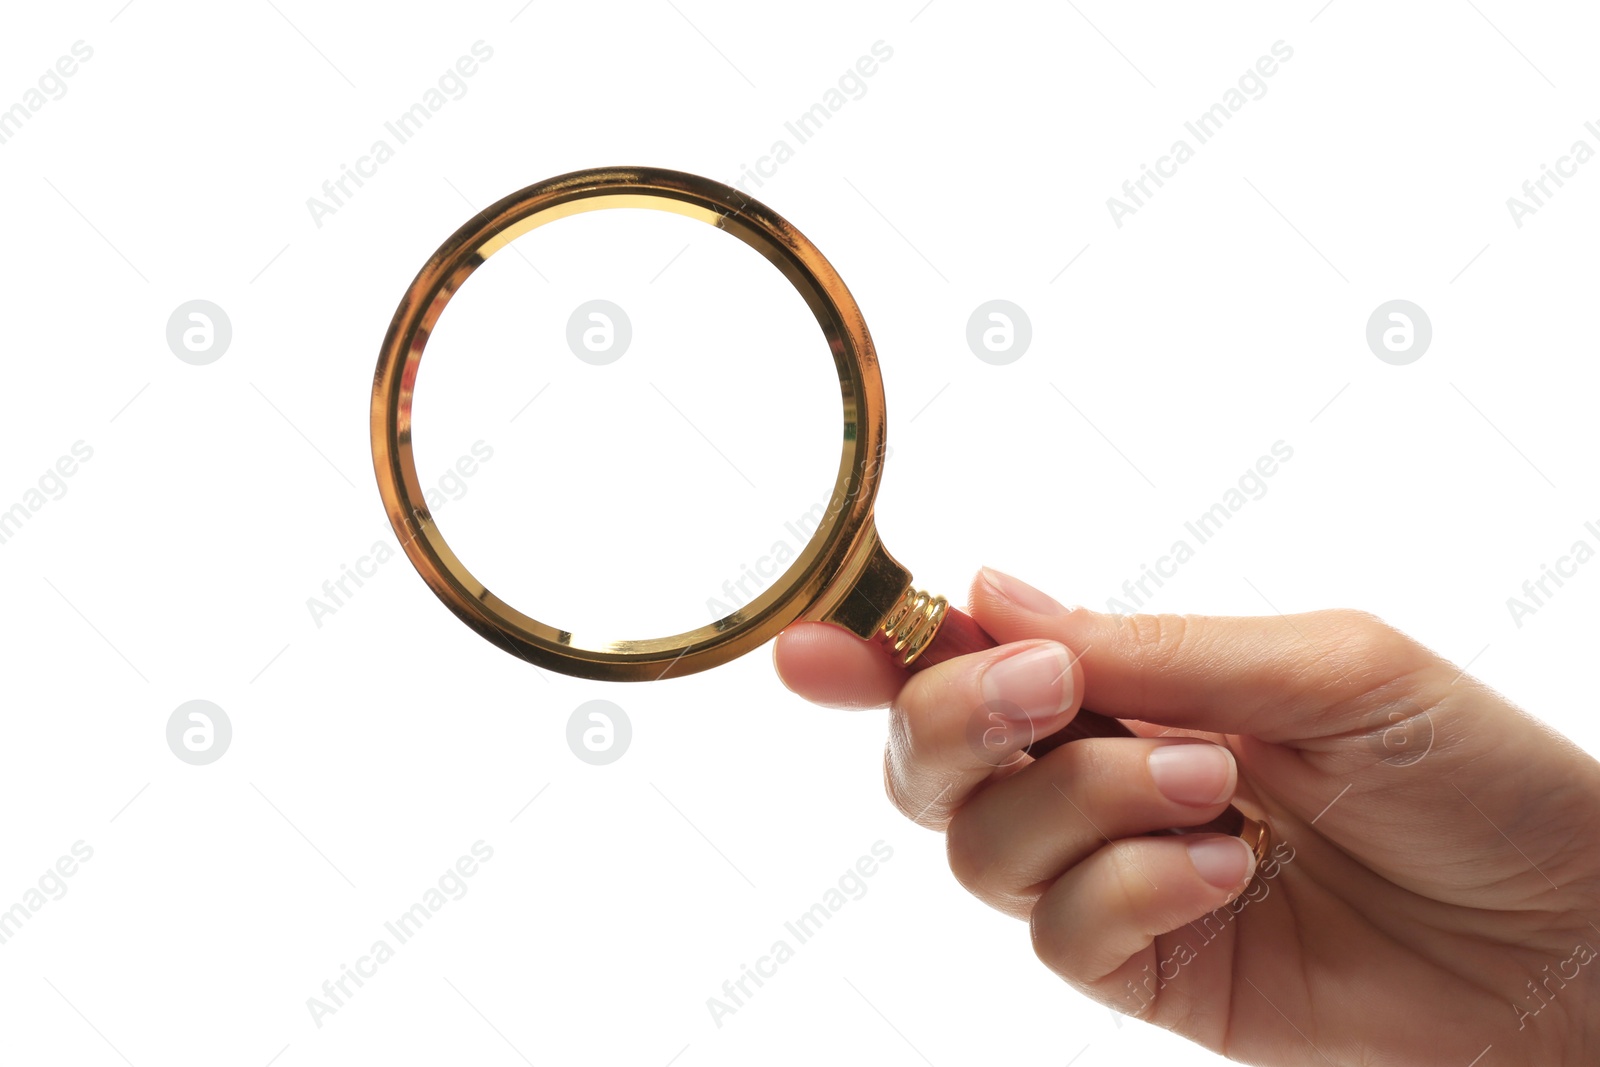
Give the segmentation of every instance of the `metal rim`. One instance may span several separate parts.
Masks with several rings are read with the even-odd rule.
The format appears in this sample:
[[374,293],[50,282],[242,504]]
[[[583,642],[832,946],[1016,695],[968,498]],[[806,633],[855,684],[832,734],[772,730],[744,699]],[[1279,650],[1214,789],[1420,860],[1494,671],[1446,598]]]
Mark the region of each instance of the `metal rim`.
[[[521,658],[562,673],[603,680],[646,680],[695,672],[726,662],[762,644],[825,600],[838,600],[835,579],[852,570],[877,539],[871,518],[885,444],[884,396],[875,351],[856,301],[821,252],[785,219],[735,189],[695,175],[662,169],[621,167],[575,172],[534,184],[491,205],[456,231],[424,265],[399,303],[380,352],[372,396],[371,433],[375,473],[390,523],[415,568],[447,607],[482,636]],[[844,410],[841,457],[833,495],[816,533],[776,582],[753,601],[712,623],[668,637],[642,639],[589,638],[539,621],[494,596],[453,553],[429,514],[414,464],[411,417],[414,383],[427,340],[445,306],[474,270],[517,237],[553,220],[588,211],[622,207],[658,209],[692,217],[724,230],[759,252],[787,278],[813,311],[833,354]]]

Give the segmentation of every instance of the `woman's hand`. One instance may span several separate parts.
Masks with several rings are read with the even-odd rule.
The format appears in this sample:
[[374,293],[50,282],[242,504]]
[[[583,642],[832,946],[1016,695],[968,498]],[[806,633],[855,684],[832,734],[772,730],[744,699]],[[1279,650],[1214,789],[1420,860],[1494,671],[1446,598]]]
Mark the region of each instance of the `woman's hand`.
[[[779,637],[774,657],[786,685],[807,699],[839,707],[892,706],[884,776],[892,803],[921,825],[947,833],[950,867],[965,888],[995,908],[1028,920],[1040,960],[1087,995],[1247,1064],[1478,1066],[1600,1063],[1600,765],[1582,750],[1410,639],[1361,612],[1330,611],[1271,618],[1115,616],[1064,607],[1016,579],[985,570],[973,587],[971,614],[1002,646],[907,675],[876,648],[831,625],[798,624]],[[1204,824],[1230,802],[1272,826],[1273,849],[1259,870],[1241,840],[1218,835],[1144,836],[1152,830]],[[1076,740],[1034,761],[1020,750],[1068,723],[1081,705],[1124,720],[1140,737]]]

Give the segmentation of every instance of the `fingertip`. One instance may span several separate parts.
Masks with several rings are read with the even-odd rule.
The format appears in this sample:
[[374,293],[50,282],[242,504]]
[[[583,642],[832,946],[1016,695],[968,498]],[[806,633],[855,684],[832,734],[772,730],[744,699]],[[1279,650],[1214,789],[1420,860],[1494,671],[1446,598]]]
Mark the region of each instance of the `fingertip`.
[[1082,607],[1064,605],[1053,597],[1021,580],[989,567],[983,567],[972,582],[970,598],[970,614],[984,629],[1002,643],[1033,637],[1050,637],[1074,645],[1084,626],[1094,618],[1094,614]]
[[993,568],[985,566],[980,569],[973,582],[973,592],[976,597],[981,592],[990,601],[1003,601],[1030,614],[1049,616],[1067,615],[1072,609],[1041,590],[1015,577]]
[[851,710],[886,706],[899,691],[909,676],[880,649],[833,624],[800,621],[785,629],[775,641],[773,651],[774,667],[786,687],[809,702]]
[[1254,852],[1249,844],[1237,836],[1205,834],[1195,834],[1184,839],[1188,856],[1198,875],[1206,884],[1216,890],[1226,891],[1228,901],[1243,890],[1254,874],[1256,863]]

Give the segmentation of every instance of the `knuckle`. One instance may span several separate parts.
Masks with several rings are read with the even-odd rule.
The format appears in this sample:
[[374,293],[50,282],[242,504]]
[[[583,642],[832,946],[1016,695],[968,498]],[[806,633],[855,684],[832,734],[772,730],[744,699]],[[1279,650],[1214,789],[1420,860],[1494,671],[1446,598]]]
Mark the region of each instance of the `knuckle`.
[[917,811],[911,804],[908,796],[904,779],[897,769],[892,748],[886,748],[883,773],[885,793],[892,806],[908,819],[914,819]]
[[890,708],[887,743],[885,754],[886,768],[896,764],[902,764],[909,761],[913,755],[915,740],[912,719],[906,705],[902,703],[900,697],[896,697]]
[[935,792],[925,777],[907,772],[906,768],[891,757],[887,749],[884,764],[884,780],[885,792],[892,806],[913,823],[934,830],[944,829],[950,814],[949,803],[943,799],[949,784]]
[[1052,971],[1065,977],[1072,973],[1072,955],[1061,924],[1048,914],[1042,899],[1032,912],[1029,924],[1031,946],[1037,959]]
[[906,767],[932,764],[939,759],[942,745],[935,735],[937,695],[929,692],[927,685],[917,685],[914,678],[891,703],[891,740],[894,756]]
[[958,808],[952,815],[946,830],[947,862],[957,882],[968,892],[982,899],[991,894],[995,883],[998,859],[991,843],[992,838],[976,820],[969,808]]
[[1108,957],[1107,934],[1142,922],[1148,897],[1138,887],[1148,884],[1138,858],[1136,843],[1118,841],[1100,850],[1105,869],[1095,878],[1096,919],[1085,919],[1080,908],[1066,906],[1066,902],[1047,893],[1036,905],[1030,918],[1030,935],[1035,955],[1051,970],[1086,991],[1105,979],[1123,961]]
[[1354,643],[1369,644],[1373,647],[1378,647],[1383,643],[1403,636],[1380,617],[1371,612],[1353,608],[1337,608],[1320,613]]
[[1143,900],[1138,885],[1144,885],[1144,870],[1139,866],[1138,847],[1134,841],[1114,841],[1097,852],[1094,861],[1105,866],[1093,879],[1096,918],[1085,918],[1080,902],[1067,899],[1054,891],[1044,894],[1035,904],[1029,919],[1029,935],[1039,961],[1063,978],[1086,989],[1115,969],[1120,961],[1107,959],[1104,941],[1107,931],[1140,921]]
[[1323,625],[1331,635],[1331,643],[1336,665],[1349,675],[1370,683],[1379,683],[1413,672],[1426,664],[1430,658],[1426,650],[1411,638],[1372,613],[1354,609],[1334,609],[1319,613]]
[[1075,920],[1063,916],[1059,911],[1060,903],[1050,906],[1048,893],[1034,907],[1029,918],[1029,928],[1031,947],[1037,959],[1047,968],[1073,985],[1083,988],[1089,984],[1089,977],[1086,973],[1086,953],[1080,941],[1079,927]]
[[1144,891],[1150,886],[1147,875],[1140,860],[1137,842],[1116,842],[1106,848],[1110,877],[1110,888],[1116,895],[1116,904],[1110,911],[1125,918],[1134,918],[1143,914],[1148,893]]
[[1151,670],[1159,670],[1169,666],[1182,655],[1190,638],[1190,619],[1186,616],[1166,614],[1125,615],[1121,624],[1126,638],[1141,661],[1141,666]]
[[972,767],[986,760],[983,747],[993,710],[981,698],[977,678],[967,673],[952,676],[935,668],[914,677],[891,705],[890,741],[902,769],[918,776],[934,773],[944,774]]

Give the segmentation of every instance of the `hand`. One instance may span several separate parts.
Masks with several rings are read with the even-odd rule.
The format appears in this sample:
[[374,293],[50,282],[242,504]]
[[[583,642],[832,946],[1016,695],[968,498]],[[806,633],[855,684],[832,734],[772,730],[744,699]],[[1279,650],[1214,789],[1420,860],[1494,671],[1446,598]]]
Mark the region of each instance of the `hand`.
[[[985,570],[973,586],[971,615],[1002,645],[908,675],[878,649],[831,625],[792,625],[776,642],[775,665],[788,687],[816,703],[856,708],[892,705],[884,775],[891,802],[921,825],[946,832],[950,866],[962,886],[993,907],[1029,921],[1039,959],[1086,995],[1245,1063],[1283,1065],[1411,1065],[1596,1064],[1600,1048],[1600,765],[1577,747],[1407,637],[1362,612],[1328,611],[1271,618],[1112,616],[1064,606],[1014,578]],[[1240,839],[1213,834],[1144,836],[1155,830],[1204,824],[1230,802],[1272,827],[1274,847],[1260,869]],[[1075,740],[1035,761],[1020,749],[1068,723],[1081,704],[1123,720],[1139,737]]]

